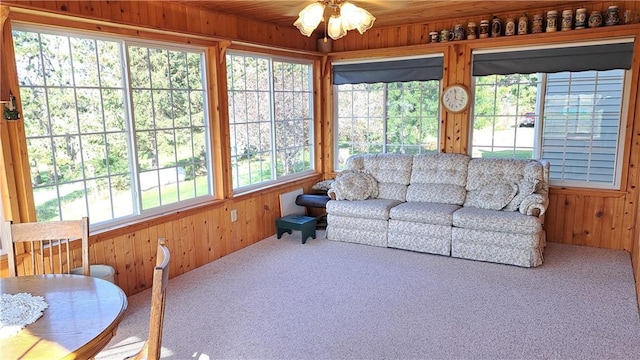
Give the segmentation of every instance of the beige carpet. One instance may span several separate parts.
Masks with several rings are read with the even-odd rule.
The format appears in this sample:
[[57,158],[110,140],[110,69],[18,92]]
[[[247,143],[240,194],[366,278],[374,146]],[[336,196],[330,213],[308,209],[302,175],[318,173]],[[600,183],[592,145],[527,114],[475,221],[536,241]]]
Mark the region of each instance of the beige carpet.
[[[270,238],[171,280],[168,289],[162,357],[173,359],[602,359],[640,359],[640,324],[629,253],[624,252],[550,243],[545,252],[545,262],[541,267],[530,269],[326,240],[322,233],[302,246],[299,231],[280,239]],[[116,336],[97,359],[120,359],[137,351],[147,333],[150,292],[146,291],[129,298],[129,308]]]

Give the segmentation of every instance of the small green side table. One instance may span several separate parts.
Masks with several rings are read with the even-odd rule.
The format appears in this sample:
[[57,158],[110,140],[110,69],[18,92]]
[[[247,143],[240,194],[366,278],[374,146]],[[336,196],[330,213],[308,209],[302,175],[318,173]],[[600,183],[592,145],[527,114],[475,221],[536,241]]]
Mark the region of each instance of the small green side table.
[[302,233],[302,244],[305,244],[308,237],[316,238],[316,218],[302,215],[288,215],[281,218],[275,220],[275,224],[277,229],[277,239],[280,239],[284,232],[291,234],[293,230],[300,230]]

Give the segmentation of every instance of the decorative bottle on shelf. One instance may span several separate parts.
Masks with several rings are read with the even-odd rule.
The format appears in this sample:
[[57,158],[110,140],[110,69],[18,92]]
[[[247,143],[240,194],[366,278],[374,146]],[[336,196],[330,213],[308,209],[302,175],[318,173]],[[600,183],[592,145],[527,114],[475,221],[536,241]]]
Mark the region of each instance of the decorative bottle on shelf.
[[541,14],[535,14],[533,17],[531,34],[539,33],[543,33],[543,15]]
[[494,16],[492,20],[491,29],[491,36],[493,37],[497,37],[501,36],[502,30],[502,25],[501,21],[498,17]]
[[558,13],[556,10],[552,10],[547,12],[547,19],[546,32],[553,32],[557,31],[557,19]]
[[609,6],[606,15],[606,19],[605,24],[608,26],[614,25],[618,25],[620,22],[619,11],[618,6],[612,5],[614,6]]
[[602,24],[602,16],[600,12],[601,11],[592,11],[589,17],[588,24],[590,28],[596,28],[601,26]]
[[477,27],[476,23],[474,22],[469,22],[467,26],[467,39],[472,40],[472,39],[476,39]]
[[576,10],[575,23],[575,29],[583,29],[586,27],[587,17],[587,12],[586,8],[581,8]]
[[570,9],[562,11],[562,17],[561,30],[563,31],[567,31],[572,29],[573,21],[573,11]]
[[520,35],[524,35],[528,33],[528,17],[523,13],[518,22],[518,27],[517,34]]
[[479,38],[488,38],[489,36],[489,21],[485,19],[482,19],[480,22],[479,34]]
[[516,34],[516,27],[515,22],[512,18],[508,18],[505,24],[505,36],[511,36]]

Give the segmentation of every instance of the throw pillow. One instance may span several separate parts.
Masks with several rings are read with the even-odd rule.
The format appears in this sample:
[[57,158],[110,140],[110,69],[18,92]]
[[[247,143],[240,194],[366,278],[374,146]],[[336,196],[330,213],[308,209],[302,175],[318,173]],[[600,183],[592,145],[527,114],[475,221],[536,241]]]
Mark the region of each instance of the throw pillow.
[[534,192],[540,190],[543,184],[543,175],[544,171],[542,166],[540,162],[533,160],[527,164],[523,170],[524,180],[528,181],[534,184],[535,187]]
[[369,174],[361,171],[349,170],[344,170],[338,174],[331,186],[330,192],[335,194],[336,200],[363,200],[377,197],[378,193],[378,185],[376,179]]
[[524,179],[518,183],[518,189],[517,193],[509,203],[504,207],[503,211],[517,211],[522,201],[528,196],[536,191],[536,187],[537,181],[535,183]]
[[479,190],[469,191],[465,200],[464,205],[466,207],[474,207],[492,210],[500,210],[506,206],[514,197],[518,190],[517,184],[497,183],[483,186]]
[[326,192],[330,189],[331,185],[334,181],[333,179],[329,179],[329,180],[320,181],[312,186],[312,190],[316,191],[317,192]]

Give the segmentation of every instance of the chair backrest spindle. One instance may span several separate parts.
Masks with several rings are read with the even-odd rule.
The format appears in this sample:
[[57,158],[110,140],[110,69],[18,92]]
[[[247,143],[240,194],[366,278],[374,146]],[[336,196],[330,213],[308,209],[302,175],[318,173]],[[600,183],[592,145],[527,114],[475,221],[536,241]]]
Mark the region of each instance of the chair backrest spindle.
[[[90,272],[89,251],[89,219],[85,217],[80,220],[45,222],[38,222],[13,224],[9,222],[5,222],[2,227],[3,239],[7,248],[9,271],[10,276],[18,276],[18,259],[27,256],[31,257],[29,262],[21,261],[24,274],[71,273],[73,266],[72,248],[70,242],[76,239],[81,239],[81,258],[83,274],[89,276]],[[30,248],[17,254],[16,243],[22,243]],[[31,269],[26,269],[30,262]]]

